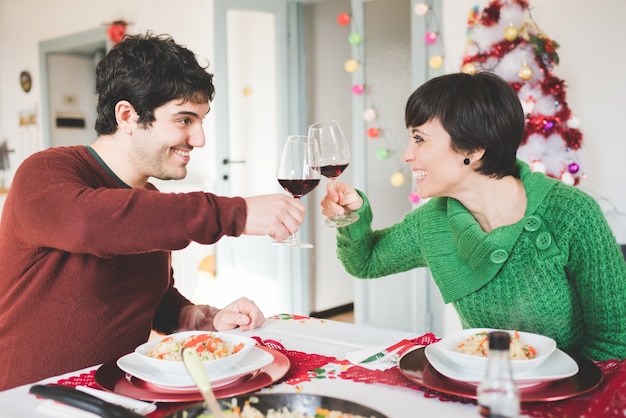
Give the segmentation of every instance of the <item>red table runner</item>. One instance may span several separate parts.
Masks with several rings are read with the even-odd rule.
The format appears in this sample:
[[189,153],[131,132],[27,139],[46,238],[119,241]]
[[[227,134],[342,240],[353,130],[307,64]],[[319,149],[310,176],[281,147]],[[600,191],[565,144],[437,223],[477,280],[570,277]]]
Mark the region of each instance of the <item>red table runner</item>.
[[[291,363],[290,370],[281,381],[292,386],[315,379],[344,379],[367,383],[376,383],[410,388],[423,392],[424,397],[435,398],[443,402],[475,403],[474,400],[443,394],[423,387],[405,378],[397,367],[381,371],[367,369],[333,357],[290,350],[286,349],[280,342],[273,340],[263,340],[258,337],[254,337],[259,344],[279,351],[288,357]],[[592,392],[566,400],[553,402],[522,403],[522,414],[537,418],[597,418],[626,417],[626,361],[609,360],[597,363],[603,372],[604,378],[600,387]],[[94,379],[94,371],[61,380],[56,383],[71,386],[79,386],[98,387]],[[158,405],[158,409],[147,417],[160,418],[188,404],[174,403],[163,403]],[[437,341],[434,335],[429,333],[413,340],[416,344],[427,345]]]

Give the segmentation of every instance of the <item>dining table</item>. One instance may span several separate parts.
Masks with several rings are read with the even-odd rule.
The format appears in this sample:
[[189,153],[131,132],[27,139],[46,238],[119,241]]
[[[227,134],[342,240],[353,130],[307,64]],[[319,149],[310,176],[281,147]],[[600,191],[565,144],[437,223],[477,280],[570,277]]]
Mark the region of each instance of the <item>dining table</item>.
[[[279,355],[285,365],[264,387],[254,389],[253,393],[276,393],[280,394],[303,393],[343,399],[366,406],[389,418],[420,417],[452,417],[459,418],[479,416],[475,398],[475,387],[469,386],[454,390],[446,390],[446,379],[439,376],[437,380],[445,386],[434,387],[420,376],[411,376],[403,367],[404,358],[417,358],[423,348],[441,339],[431,333],[415,333],[387,328],[381,328],[294,314],[278,314],[268,318],[262,326],[250,331],[231,330],[227,332],[254,338],[258,346]],[[583,389],[578,387],[559,399],[534,400],[525,403],[522,395],[521,414],[527,417],[591,418],[598,417],[626,417],[626,360],[612,360],[593,362],[585,359],[585,366],[595,381],[583,383]],[[114,387],[108,387],[97,374],[115,367],[114,363],[97,365],[0,392],[0,417],[26,418],[60,416],[41,406],[50,401],[28,393],[33,384],[52,384],[87,387],[116,392]],[[375,366],[357,361],[368,353],[374,353],[400,341],[412,342],[399,362]],[[160,418],[199,401],[155,401],[156,409],[145,416],[152,418]],[[542,391],[547,394],[551,390],[548,384]]]

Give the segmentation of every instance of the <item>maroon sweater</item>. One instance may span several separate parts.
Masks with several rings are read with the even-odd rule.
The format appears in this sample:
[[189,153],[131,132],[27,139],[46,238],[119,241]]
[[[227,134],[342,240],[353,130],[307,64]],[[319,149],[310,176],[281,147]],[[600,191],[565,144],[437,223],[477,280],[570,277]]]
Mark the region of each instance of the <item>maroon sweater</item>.
[[238,236],[243,232],[246,216],[245,201],[241,198],[219,197],[209,193],[162,193],[150,184],[142,189],[128,187],[86,146],[47,149],[31,156],[18,168],[4,206],[0,226],[0,354],[0,390],[116,359],[147,340],[152,328],[164,332],[174,332],[180,310],[190,302],[175,289],[171,266],[171,251],[184,248],[192,241],[208,244],[218,241],[223,235]]

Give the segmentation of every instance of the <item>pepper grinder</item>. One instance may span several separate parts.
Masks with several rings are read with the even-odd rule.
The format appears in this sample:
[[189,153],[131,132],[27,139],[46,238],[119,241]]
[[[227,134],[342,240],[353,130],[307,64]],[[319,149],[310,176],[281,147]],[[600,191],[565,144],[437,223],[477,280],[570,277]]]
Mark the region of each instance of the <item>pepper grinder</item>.
[[497,418],[515,418],[519,417],[520,405],[520,392],[513,379],[511,369],[509,354],[510,336],[507,332],[501,331],[493,331],[488,334],[489,348],[488,363],[485,378],[479,385],[477,389],[477,397],[479,408],[480,417]]

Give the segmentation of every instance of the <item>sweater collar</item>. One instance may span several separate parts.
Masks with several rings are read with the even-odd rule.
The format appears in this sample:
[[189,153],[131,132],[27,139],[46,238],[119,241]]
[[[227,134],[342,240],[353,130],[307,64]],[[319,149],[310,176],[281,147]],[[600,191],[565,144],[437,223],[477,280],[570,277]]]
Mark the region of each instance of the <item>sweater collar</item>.
[[457,249],[456,253],[448,254],[444,257],[439,257],[435,254],[429,255],[429,265],[439,287],[445,302],[452,302],[476,291],[493,279],[500,270],[524,228],[527,217],[535,213],[545,197],[557,181],[539,173],[533,173],[527,164],[519,160],[517,163],[520,168],[520,176],[525,189],[527,200],[527,205],[524,218],[514,224],[499,227],[488,233],[484,232],[472,214],[457,199],[447,198],[447,204],[446,215],[452,240],[455,244]]
[[118,177],[91,146],[85,146],[89,152],[102,168],[118,183],[125,188],[132,188]]

